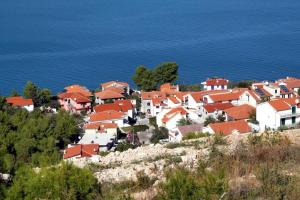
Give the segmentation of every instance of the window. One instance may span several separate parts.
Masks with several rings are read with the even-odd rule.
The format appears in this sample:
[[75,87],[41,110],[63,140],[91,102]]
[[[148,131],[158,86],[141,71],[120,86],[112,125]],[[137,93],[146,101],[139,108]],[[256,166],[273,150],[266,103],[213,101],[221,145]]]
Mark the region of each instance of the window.
[[296,122],[296,117],[292,117],[292,124],[295,124]]
[[157,110],[159,107],[160,106],[156,106]]
[[296,106],[292,106],[292,114],[295,114],[296,112]]
[[149,103],[148,101],[147,106],[150,106],[150,102]]
[[285,118],[282,118],[281,121],[281,126],[284,126],[285,124]]
[[275,94],[277,94],[277,90],[275,90]]
[[151,114],[150,113],[150,109],[147,109],[147,113]]
[[211,89],[214,90],[214,86],[211,86]]
[[222,90],[226,89],[225,88],[223,84],[221,87],[222,87]]

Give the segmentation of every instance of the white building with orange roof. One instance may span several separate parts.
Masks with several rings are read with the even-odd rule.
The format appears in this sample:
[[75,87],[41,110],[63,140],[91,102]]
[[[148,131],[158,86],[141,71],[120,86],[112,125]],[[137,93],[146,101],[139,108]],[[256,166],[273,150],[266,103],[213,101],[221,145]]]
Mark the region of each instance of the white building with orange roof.
[[164,83],[166,84],[162,84],[160,87],[160,91],[163,92],[170,93],[175,92],[179,92],[179,85],[173,85],[170,83]]
[[256,111],[256,119],[259,123],[260,131],[264,131],[267,129],[277,129],[282,126],[294,126],[299,125],[300,121],[300,103],[299,98],[290,98],[288,99],[277,99],[262,103],[257,106]]
[[142,90],[141,95],[141,112],[144,113],[149,116],[150,114],[151,116],[151,110],[152,108],[151,103],[152,99],[157,98],[159,98],[166,99],[166,95],[167,96],[165,92],[158,91],[144,92]]
[[242,134],[251,133],[252,131],[252,129],[250,125],[244,120],[239,120],[237,121],[233,121],[217,123],[212,123],[203,129],[203,132],[206,132],[212,134],[221,134],[225,135],[236,134]]
[[178,126],[177,125],[178,121],[182,119],[187,119],[188,117],[188,112],[185,108],[181,107],[177,107],[179,108],[166,109],[162,112],[158,114],[156,118],[157,124],[160,127],[164,127],[170,130],[171,130]]
[[167,105],[169,108],[173,108],[181,106],[182,104],[181,100],[175,96],[170,96],[168,97],[167,98]]
[[203,86],[204,90],[209,90],[207,91],[214,90],[227,90],[228,88],[229,80],[228,80],[221,78],[210,78],[212,79],[207,79],[206,81],[201,83]]
[[115,81],[108,81],[110,82],[102,83],[101,86],[102,91],[108,90],[112,90],[117,91],[117,90],[123,94],[130,94],[130,88],[129,84],[125,82]]
[[300,88],[300,79],[299,79],[292,77],[286,77],[285,79],[281,79],[277,81],[276,82],[276,83],[285,85],[287,88],[295,92],[298,92]]
[[95,95],[95,103],[98,104],[111,103],[117,100],[121,100],[126,98],[120,93],[116,92],[112,90],[106,90],[104,91],[96,92]]
[[75,84],[75,85],[68,86],[64,88],[66,93],[80,93],[84,96],[88,97],[88,98],[92,96],[92,93],[84,86],[79,85]]
[[59,99],[60,100],[58,100],[61,107],[63,109],[67,111],[72,113],[76,113],[80,114],[82,111],[86,112],[90,112],[91,108],[91,102],[90,98],[83,94],[78,92],[66,92],[58,95]]
[[95,113],[90,114],[88,118],[88,122],[91,123],[96,123],[100,122],[105,123],[114,123],[118,125],[118,127],[122,127],[126,126],[125,123],[127,119],[126,120],[126,115],[125,113],[112,110],[110,111],[106,111]]
[[161,112],[162,112],[162,111],[166,106],[167,108],[167,99],[166,99],[162,97],[155,97],[151,99],[150,104],[150,115],[154,117],[155,116]]
[[28,112],[32,112],[34,109],[34,104],[32,99],[26,99],[20,96],[16,96],[18,97],[7,97],[6,100],[7,103],[14,107],[18,107],[26,109]]

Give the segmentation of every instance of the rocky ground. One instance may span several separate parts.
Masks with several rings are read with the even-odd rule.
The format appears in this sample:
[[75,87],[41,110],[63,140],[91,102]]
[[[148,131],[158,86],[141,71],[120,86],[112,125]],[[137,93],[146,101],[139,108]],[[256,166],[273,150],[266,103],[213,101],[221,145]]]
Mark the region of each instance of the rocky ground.
[[[179,144],[155,144],[146,145],[133,149],[122,152],[112,152],[105,156],[99,157],[100,161],[92,164],[89,164],[85,161],[76,161],[74,164],[80,167],[83,167],[88,165],[92,168],[99,182],[104,183],[120,183],[126,181],[136,181],[138,173],[142,173],[144,174],[154,181],[154,186],[159,184],[162,181],[164,181],[164,175],[167,170],[171,170],[177,165],[187,168],[194,169],[199,160],[208,158],[213,140],[213,137],[205,137],[197,139],[184,141]],[[241,140],[246,140],[248,135],[231,135],[225,138],[229,144],[222,147],[222,151],[229,153],[234,150]],[[300,145],[300,130],[290,130],[283,133],[282,134],[290,138],[291,141],[295,144]],[[151,199],[150,195],[156,192],[147,190],[155,190],[155,186],[150,189],[134,194],[135,199]]]

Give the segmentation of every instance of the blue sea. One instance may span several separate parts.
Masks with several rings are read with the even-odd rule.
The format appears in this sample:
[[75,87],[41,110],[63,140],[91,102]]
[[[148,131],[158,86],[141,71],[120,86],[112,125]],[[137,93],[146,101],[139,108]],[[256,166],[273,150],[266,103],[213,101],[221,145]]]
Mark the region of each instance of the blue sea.
[[295,76],[300,77],[300,0],[294,0],[30,0],[26,1],[6,0],[0,1],[0,94],[9,94],[12,89],[22,90],[27,80],[31,80],[41,87],[49,88],[55,93],[62,90],[64,86],[75,83],[85,85],[92,89],[97,87],[102,82],[113,80],[128,81],[133,85],[131,78],[137,66],[142,65],[153,67],[162,62],[169,61],[176,61],[180,67],[178,83],[198,83],[211,76],[221,76],[232,80],[251,79],[273,80],[285,76]]

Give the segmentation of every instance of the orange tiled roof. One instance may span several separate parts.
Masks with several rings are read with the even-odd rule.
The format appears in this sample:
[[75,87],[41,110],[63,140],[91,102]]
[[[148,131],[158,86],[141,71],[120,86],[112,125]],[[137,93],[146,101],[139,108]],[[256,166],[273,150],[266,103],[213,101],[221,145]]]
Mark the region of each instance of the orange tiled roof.
[[193,98],[197,103],[198,101],[198,103],[203,101],[203,97],[206,95],[219,94],[221,94],[227,91],[228,90],[219,91],[221,90],[213,90],[209,91],[205,90],[206,91],[193,92],[189,93]]
[[175,104],[179,104],[181,102],[175,97],[174,97],[171,96],[167,98]]
[[220,102],[227,101],[238,100],[242,93],[241,91],[234,91],[232,92],[223,93],[217,94],[211,94],[210,97],[214,102]]
[[223,111],[226,112],[228,116],[229,116],[235,120],[249,119],[249,116],[251,112],[255,111],[255,108],[247,104],[242,105],[229,108]]
[[88,97],[92,96],[92,94],[86,87],[78,85],[70,85],[72,86],[65,87],[66,92],[69,93],[80,93],[85,96]]
[[90,117],[90,122],[104,121],[109,120],[120,119],[124,118],[124,114],[123,112],[119,112],[112,110],[110,111],[105,111],[91,114]]
[[104,90],[108,90],[118,93],[123,94],[125,92],[123,88],[117,87],[109,87]]
[[151,100],[153,104],[154,105],[158,105],[162,106],[166,105],[164,102],[165,98],[157,97],[153,98]]
[[80,158],[85,157],[92,157],[93,155],[97,155],[97,154],[99,150],[99,144],[81,144],[79,145],[73,146],[66,149],[64,154],[63,157],[64,159],[71,158],[76,156],[80,156]]
[[101,99],[112,99],[123,98],[125,97],[121,94],[110,90],[106,90],[104,91],[103,91],[95,93],[95,96],[100,98]]
[[73,92],[64,92],[66,93],[62,93],[57,96],[61,99],[68,99],[66,98],[74,100],[77,103],[87,103],[91,101],[89,98],[81,93]]
[[291,98],[287,99],[283,98],[282,99],[278,99],[267,102],[268,103],[277,111],[282,111],[291,109],[291,106],[298,106],[299,109],[300,107],[299,98]]
[[281,82],[286,83],[286,85],[289,89],[300,88],[300,79],[299,79],[292,77],[287,77],[286,79],[282,79],[277,82]]
[[129,85],[129,84],[125,82],[114,81],[111,81],[103,83],[102,82],[101,86],[106,89],[106,88],[113,87],[121,87],[119,86],[124,87],[128,87]]
[[87,129],[100,129],[102,127],[106,129],[111,128],[117,128],[118,126],[117,124],[113,123],[105,123],[98,122],[94,123],[90,123],[85,125],[84,128]]
[[215,133],[220,133],[225,135],[229,135],[230,134],[234,131],[236,130],[237,131],[240,133],[248,133],[252,131],[251,127],[249,126],[247,122],[243,120],[238,120],[240,121],[232,121],[219,123],[209,124],[209,128],[210,126],[214,132]]
[[164,92],[159,91],[143,92],[142,90],[141,95],[142,100],[151,100],[153,98],[163,97],[164,98],[166,97],[166,93]]
[[133,106],[130,100],[116,100],[115,102],[111,103],[103,104],[95,106],[94,109],[95,112],[100,112],[112,110],[120,112],[128,112],[128,111],[133,109]]
[[26,106],[33,105],[33,100],[31,99],[26,99],[20,96],[16,97],[7,97],[6,99],[7,103],[12,104],[12,106],[19,106],[21,107]]
[[218,79],[209,79],[205,81],[207,82],[205,82],[207,86],[211,86],[222,85],[226,85],[230,82],[228,80],[220,78],[216,78]]
[[226,109],[233,107],[232,103],[215,103],[211,104],[207,104],[202,107],[209,113],[212,113],[218,110],[221,111],[225,110]]
[[166,84],[162,84],[160,87],[160,91],[165,92],[177,92],[178,90],[178,86],[177,85],[173,85],[170,83],[164,83]]
[[180,107],[176,108],[174,108],[169,111],[169,112],[165,114],[162,120],[163,123],[166,123],[167,122],[178,113],[180,113],[182,115],[186,115],[187,113],[187,112],[184,108]]

